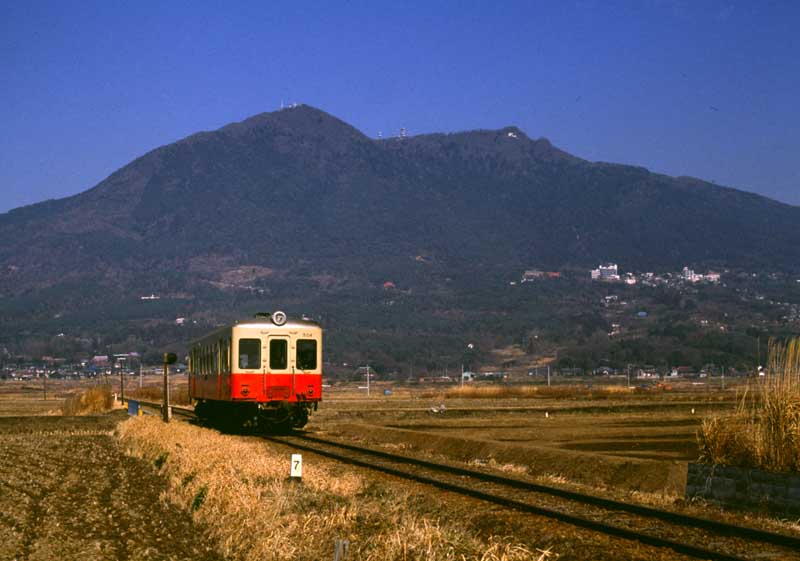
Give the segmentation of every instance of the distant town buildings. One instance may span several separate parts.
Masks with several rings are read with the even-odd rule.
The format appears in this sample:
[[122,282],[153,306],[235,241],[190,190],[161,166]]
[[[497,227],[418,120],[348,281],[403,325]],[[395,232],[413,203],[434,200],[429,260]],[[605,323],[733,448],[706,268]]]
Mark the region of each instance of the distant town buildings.
[[645,286],[674,285],[673,284],[706,282],[707,283],[720,283],[720,273],[713,271],[709,271],[705,274],[699,274],[688,267],[684,267],[680,273],[668,273],[664,275],[657,275],[653,272],[620,274],[618,265],[614,263],[608,263],[590,271],[592,281],[615,283],[621,282],[627,285],[641,284]]

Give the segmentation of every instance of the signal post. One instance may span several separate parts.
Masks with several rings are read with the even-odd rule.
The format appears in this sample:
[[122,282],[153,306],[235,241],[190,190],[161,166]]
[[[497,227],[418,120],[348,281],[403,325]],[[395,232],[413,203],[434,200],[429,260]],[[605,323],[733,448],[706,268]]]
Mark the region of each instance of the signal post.
[[164,383],[163,392],[162,417],[164,422],[168,423],[170,419],[169,410],[169,365],[174,364],[178,357],[173,353],[163,353],[163,385]]

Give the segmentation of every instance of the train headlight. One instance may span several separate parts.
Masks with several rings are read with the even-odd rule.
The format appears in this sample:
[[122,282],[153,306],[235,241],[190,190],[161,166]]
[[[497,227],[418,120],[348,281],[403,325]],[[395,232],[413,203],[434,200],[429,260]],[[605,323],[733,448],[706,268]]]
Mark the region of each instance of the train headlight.
[[273,313],[271,317],[272,321],[275,325],[280,326],[285,324],[287,320],[287,314],[282,311],[277,311]]

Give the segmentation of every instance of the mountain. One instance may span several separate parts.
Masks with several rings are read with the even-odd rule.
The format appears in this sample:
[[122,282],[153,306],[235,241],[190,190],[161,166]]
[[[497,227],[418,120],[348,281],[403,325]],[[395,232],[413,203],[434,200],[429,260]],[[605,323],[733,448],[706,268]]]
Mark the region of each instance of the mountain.
[[[584,161],[557,148],[545,139],[532,139],[516,127],[376,140],[316,108],[302,106],[258,115],[215,131],[199,133],[144,154],[83,194],[12,210],[0,216],[0,344],[25,331],[74,329],[88,349],[99,330],[117,329],[124,340],[123,322],[138,321],[144,339],[154,317],[172,321],[177,314],[214,321],[252,307],[326,310],[362,329],[367,315],[381,328],[390,329],[401,301],[380,292],[388,280],[401,294],[430,298],[405,302],[409,327],[421,320],[453,334],[465,324],[449,324],[459,306],[502,316],[518,304],[499,311],[495,287],[505,285],[527,268],[582,269],[581,274],[603,261],[618,262],[623,270],[674,270],[685,266],[797,272],[800,267],[800,208],[692,178],[673,178],[638,167]],[[140,307],[141,295],[162,296],[164,301]],[[429,306],[429,316],[412,315]]]
[[371,139],[345,123],[313,107],[302,106],[277,112],[261,114],[212,132],[202,132],[147,153],[80,195],[21,208],[0,216],[0,288],[6,295],[86,278],[118,285],[133,271],[173,271],[253,264],[285,271],[301,266],[318,273],[401,273],[416,256],[437,263],[441,269],[589,266],[601,261],[617,261],[626,269],[673,268],[687,264],[756,268],[796,268],[800,258],[800,209],[751,194],[689,178],[671,178],[636,167],[583,161],[552,146],[546,139],[532,140],[516,127],[382,140]]

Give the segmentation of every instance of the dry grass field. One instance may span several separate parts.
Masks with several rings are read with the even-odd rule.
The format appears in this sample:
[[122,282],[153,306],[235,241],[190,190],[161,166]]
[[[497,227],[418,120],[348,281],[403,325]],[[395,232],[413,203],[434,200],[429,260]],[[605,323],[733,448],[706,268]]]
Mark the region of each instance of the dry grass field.
[[384,396],[379,386],[370,400],[348,388],[333,388],[327,392],[324,406],[312,419],[311,429],[341,437],[371,441],[379,445],[400,446],[458,461],[493,462],[515,466],[533,476],[554,475],[576,483],[617,487],[637,491],[681,494],[685,485],[685,463],[698,458],[696,434],[705,416],[733,411],[736,406],[737,388],[709,392],[705,387],[685,384],[670,391],[637,389],[618,386],[470,386],[463,388],[437,388],[403,389]]
[[166,425],[154,417],[142,417],[124,423],[120,429],[121,444],[131,454],[157,466],[169,480],[168,500],[190,513],[209,530],[209,535],[227,559],[254,561],[263,559],[310,560],[331,558],[336,540],[347,539],[351,545],[348,559],[379,560],[400,560],[404,559],[506,561],[545,558],[526,537],[515,538],[476,528],[476,520],[460,512],[457,504],[448,510],[401,486],[393,488],[337,463],[321,460],[309,460],[304,467],[303,485],[287,481],[290,453],[256,438],[221,434],[217,431],[184,423]]
[[[444,493],[431,501],[431,489],[310,456],[305,458],[305,486],[286,482],[289,451],[254,437],[221,434],[213,430],[175,421],[166,426],[152,416],[120,423],[106,416],[59,417],[62,403],[85,403],[83,414],[100,406],[111,390],[95,388],[81,398],[79,385],[63,382],[49,388],[59,399],[42,400],[41,387],[0,384],[0,415],[17,415],[7,420],[11,432],[1,434],[0,484],[16,490],[6,505],[14,514],[1,520],[0,561],[22,559],[78,558],[139,559],[222,558],[235,559],[332,559],[334,541],[345,538],[351,542],[349,559],[411,560],[428,559],[492,561],[523,559],[672,559],[676,556],[529,516],[521,516]],[[484,388],[399,387],[386,396],[378,384],[369,399],[356,387],[330,388],[308,427],[309,431],[413,454],[507,472],[539,481],[743,523],[797,532],[799,526],[750,513],[731,515],[704,504],[684,504],[685,462],[697,458],[696,433],[704,416],[735,411],[737,390],[713,391],[689,385],[670,391],[641,391],[624,388]],[[88,541],[79,541],[67,506],[82,493],[97,498],[81,504],[78,515],[89,523]],[[164,553],[164,530],[177,541],[172,554]],[[140,395],[153,398],[159,381],[155,376]],[[37,490],[26,499],[16,492],[26,484]],[[46,511],[49,531],[34,529]],[[177,526],[156,522],[169,511]],[[137,530],[146,511],[156,521]],[[120,502],[134,505],[130,512],[121,512]],[[130,380],[125,393],[130,395],[138,388]],[[122,522],[100,523],[110,516]],[[201,541],[185,541],[194,533]]]
[[50,383],[47,394],[47,399],[45,399],[44,384],[40,381],[0,381],[0,416],[60,414],[63,401],[70,393],[72,389],[66,386],[66,383],[60,382],[56,384]]
[[326,433],[332,436],[375,444],[460,462],[501,465],[532,477],[554,477],[569,483],[602,489],[613,488],[629,492],[665,494],[673,499],[681,498],[685,489],[686,463],[698,458],[696,435],[704,416],[735,410],[737,388],[728,386],[725,391],[686,382],[668,390],[596,385],[523,386],[409,387],[392,390],[390,395],[383,395],[385,387],[377,386],[368,400],[363,389],[337,386],[328,390],[322,408],[313,417],[309,429]]
[[221,559],[205,542],[194,538],[198,533],[189,516],[173,506],[160,500],[164,483],[147,465],[123,454],[114,435],[114,429],[121,416],[113,415],[74,417],[40,416],[7,416],[0,418],[0,561],[118,560],[172,559],[213,561]]

